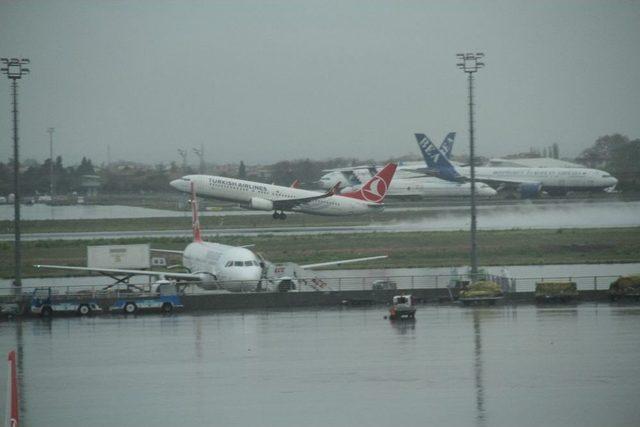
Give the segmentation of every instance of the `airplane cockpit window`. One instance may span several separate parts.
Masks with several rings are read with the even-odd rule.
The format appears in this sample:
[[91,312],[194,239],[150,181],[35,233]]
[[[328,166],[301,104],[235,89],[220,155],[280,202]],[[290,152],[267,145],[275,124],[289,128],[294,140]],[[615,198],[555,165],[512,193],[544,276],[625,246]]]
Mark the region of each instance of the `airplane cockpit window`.
[[244,261],[244,265],[247,266],[251,266],[253,265],[253,261]]
[[243,266],[243,262],[241,261],[234,261],[234,266]]
[[233,265],[233,261],[228,261],[225,265],[225,267],[231,267]]

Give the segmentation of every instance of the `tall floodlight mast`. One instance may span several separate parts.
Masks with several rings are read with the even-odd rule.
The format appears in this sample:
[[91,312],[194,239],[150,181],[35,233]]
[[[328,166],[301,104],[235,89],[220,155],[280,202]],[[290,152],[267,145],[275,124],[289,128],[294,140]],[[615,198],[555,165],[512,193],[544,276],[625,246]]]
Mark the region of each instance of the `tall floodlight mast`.
[[14,284],[17,288],[21,286],[21,253],[20,230],[20,202],[19,179],[18,120],[17,87],[17,81],[24,75],[28,74],[30,70],[23,66],[30,63],[29,59],[7,58],[0,58],[3,66],[0,70],[4,74],[12,81],[12,95],[13,131],[14,153],[14,233],[15,237],[14,248],[15,275]]
[[456,55],[458,59],[457,67],[468,75],[469,98],[469,137],[470,157],[469,161],[470,165],[471,193],[471,227],[470,232],[471,254],[471,282],[476,281],[478,274],[477,247],[476,234],[476,200],[475,167],[474,144],[474,131],[473,74],[483,67],[485,63],[478,61],[484,57],[484,53],[462,53]]

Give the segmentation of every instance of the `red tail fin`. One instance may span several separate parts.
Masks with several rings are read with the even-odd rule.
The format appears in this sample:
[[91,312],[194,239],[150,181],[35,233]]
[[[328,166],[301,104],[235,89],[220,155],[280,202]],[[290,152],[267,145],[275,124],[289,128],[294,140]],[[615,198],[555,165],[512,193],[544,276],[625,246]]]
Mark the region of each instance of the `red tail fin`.
[[191,196],[192,218],[192,222],[193,236],[194,242],[202,242],[200,227],[198,209],[197,199],[196,194],[195,185],[193,181],[190,182],[191,190]]
[[387,193],[396,170],[397,165],[394,163],[389,163],[371,179],[362,186],[359,190],[348,193],[342,193],[341,196],[349,197],[373,203],[381,203]]

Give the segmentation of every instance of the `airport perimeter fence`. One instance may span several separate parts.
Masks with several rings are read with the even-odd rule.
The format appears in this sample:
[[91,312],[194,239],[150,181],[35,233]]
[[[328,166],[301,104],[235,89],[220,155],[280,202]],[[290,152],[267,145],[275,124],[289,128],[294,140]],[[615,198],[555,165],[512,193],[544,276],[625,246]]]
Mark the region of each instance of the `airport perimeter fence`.
[[[296,288],[291,292],[312,292],[323,291],[327,292],[393,290],[408,292],[415,289],[452,289],[458,284],[469,280],[467,275],[410,275],[404,276],[394,275],[369,276],[332,277],[296,278]],[[121,297],[135,292],[138,296],[152,296],[150,283],[137,283],[128,288],[126,284],[119,284],[118,287],[109,288],[108,285],[94,284],[85,285],[81,284],[67,285],[59,283],[48,283],[46,279],[41,279],[39,286],[24,286],[20,288],[0,288],[0,296],[4,300],[19,297],[28,298],[36,288],[51,287],[53,295],[68,296],[75,296],[84,298],[107,297]],[[541,282],[570,281],[575,282],[578,290],[608,290],[611,283],[620,276],[596,276],[534,277],[518,278],[495,276],[486,277],[500,285],[505,293],[534,292],[536,283]],[[203,290],[194,284],[186,287],[183,292],[188,295],[208,294],[218,292],[227,292],[222,289],[216,290]]]
[[[436,275],[428,276],[422,275],[418,276],[338,277],[321,278],[330,290],[337,291],[371,290],[384,289],[410,290],[415,289],[433,289],[454,288],[458,282],[469,282],[469,277],[465,275]],[[564,281],[575,282],[578,290],[608,290],[611,283],[620,277],[618,276],[584,276],[544,277],[533,277],[517,278],[487,275],[485,279],[494,281],[501,286],[504,292],[534,292],[537,282],[553,282]]]

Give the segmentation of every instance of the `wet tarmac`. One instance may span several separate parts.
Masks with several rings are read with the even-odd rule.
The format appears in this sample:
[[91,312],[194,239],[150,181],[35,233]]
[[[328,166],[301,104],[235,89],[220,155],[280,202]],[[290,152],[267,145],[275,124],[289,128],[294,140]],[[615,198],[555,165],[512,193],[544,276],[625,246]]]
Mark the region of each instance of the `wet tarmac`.
[[[584,304],[574,306],[515,306],[468,308],[453,306],[421,306],[414,322],[384,320],[385,307],[345,308],[330,310],[281,310],[193,315],[188,314],[131,316],[118,315],[90,318],[37,319],[2,322],[0,329],[0,350],[3,354],[17,347],[24,426],[126,426],[143,425],[164,426],[390,426],[443,426],[639,426],[640,410],[635,398],[639,394],[640,305]],[[0,370],[0,383],[6,382],[6,369]],[[0,387],[0,398],[4,399],[5,387]]]
[[[524,203],[510,206],[488,206],[478,214],[478,230],[538,229],[630,227],[640,226],[640,201],[629,202],[548,204],[542,205]],[[363,225],[351,226],[290,227],[284,222],[275,227],[255,228],[230,228],[211,230],[203,230],[203,234],[209,238],[232,235],[253,236],[269,234],[288,235],[300,235],[387,232],[409,232],[465,230],[469,228],[469,215],[466,209],[453,208],[449,211],[438,208],[431,211],[425,211],[424,219],[405,221],[368,222],[368,217],[363,217]],[[22,235],[22,240],[73,239],[178,237],[189,237],[192,231],[186,227],[180,230],[108,231],[45,233],[26,233]],[[0,241],[11,241],[15,237],[10,233],[0,234]],[[185,223],[191,221],[185,217]]]

